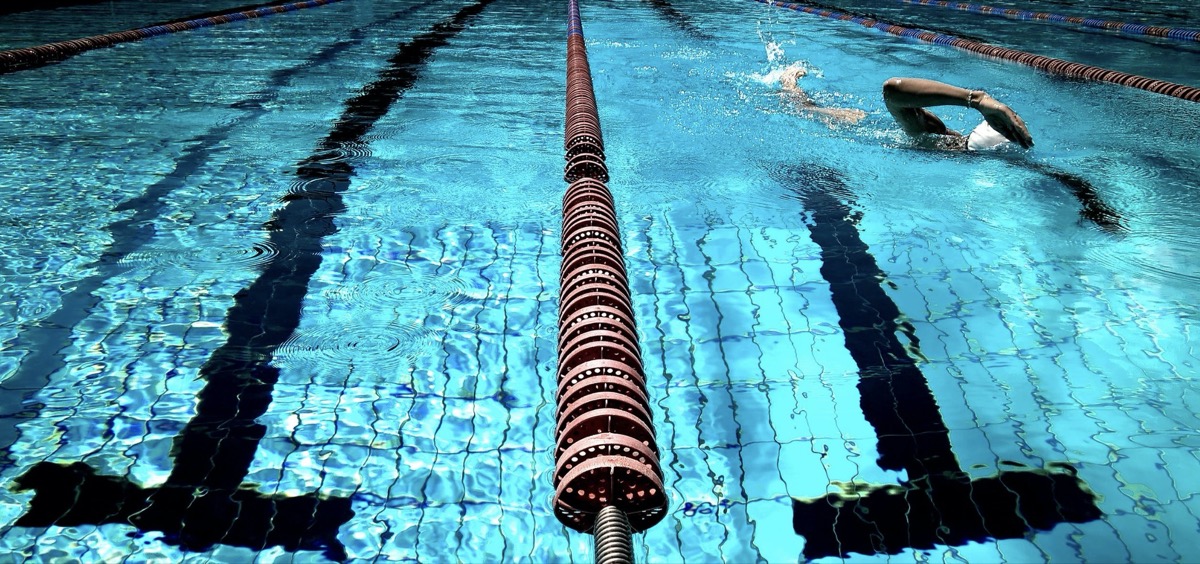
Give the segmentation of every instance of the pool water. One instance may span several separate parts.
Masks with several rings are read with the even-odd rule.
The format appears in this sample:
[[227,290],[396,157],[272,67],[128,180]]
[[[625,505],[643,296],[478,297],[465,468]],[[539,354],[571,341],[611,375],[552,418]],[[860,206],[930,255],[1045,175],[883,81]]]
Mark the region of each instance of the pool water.
[[[1,549],[16,560],[149,561],[590,561],[592,539],[564,528],[551,512],[566,5],[499,0],[353,1],[90,51],[57,65],[0,76],[0,197],[9,211],[0,225]],[[1197,330],[1197,121],[1196,104],[1117,86],[1059,79],[1026,68],[745,0],[582,3],[582,13],[671,513],[634,542],[639,561],[840,560],[953,560],[975,562],[1187,560],[1199,541]],[[881,104],[880,86],[889,76],[922,76],[987,90],[1026,118],[1037,146],[1027,153],[962,154],[925,149],[905,138]],[[933,511],[945,516],[931,536],[884,534],[909,517],[860,511],[853,517],[879,532],[873,545],[805,512],[826,500],[855,500],[846,489],[883,494],[911,484],[933,484]],[[782,98],[772,76],[796,62],[810,70],[799,84],[821,105],[865,111],[857,126],[808,118]],[[1145,75],[1199,85],[1197,65],[1171,64],[1175,79],[1159,73],[1157,44],[1097,40],[1115,59],[1146,60]],[[1041,515],[1017,513],[992,500],[1026,490],[1026,477],[1054,503]],[[968,490],[979,536],[941,499],[947,468]],[[245,532],[205,510],[277,511],[272,526]],[[953,13],[1015,38],[1030,24]],[[979,122],[969,109],[938,110],[960,132]],[[895,4],[913,18],[954,12]],[[0,45],[35,33],[2,25]],[[75,500],[64,484],[111,496]],[[870,379],[873,370],[893,370],[892,380]],[[1085,218],[1088,205],[1113,212]],[[322,533],[300,539],[296,526]]]
[[0,49],[13,49],[137,28],[152,24],[205,14],[224,12],[263,4],[252,0],[174,0],[163,2],[127,2],[116,0],[63,0],[57,3],[72,6],[58,9],[35,9],[55,3],[54,0],[10,0],[0,10],[3,20],[0,36]]
[[[1195,65],[1190,63],[1200,57],[1200,43],[1098,29],[1079,25],[1033,20],[1012,19],[995,15],[984,15],[942,7],[907,4],[899,0],[828,0],[819,4],[857,14],[868,15],[909,27],[922,27],[1001,46],[1182,84],[1200,86]],[[1200,7],[1194,3],[1149,1],[1139,2],[1122,2],[1063,0],[975,0],[964,3],[1002,8],[1046,12],[1054,14],[1193,30],[1200,29]]]

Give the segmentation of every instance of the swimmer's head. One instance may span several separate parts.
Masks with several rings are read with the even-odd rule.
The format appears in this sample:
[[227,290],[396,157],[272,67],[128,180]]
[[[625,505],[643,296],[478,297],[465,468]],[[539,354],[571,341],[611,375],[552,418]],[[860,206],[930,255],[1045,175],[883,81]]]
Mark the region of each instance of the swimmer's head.
[[804,77],[807,73],[806,69],[797,64],[791,66],[784,70],[780,76],[780,83],[784,89],[795,89],[797,84],[798,79]]

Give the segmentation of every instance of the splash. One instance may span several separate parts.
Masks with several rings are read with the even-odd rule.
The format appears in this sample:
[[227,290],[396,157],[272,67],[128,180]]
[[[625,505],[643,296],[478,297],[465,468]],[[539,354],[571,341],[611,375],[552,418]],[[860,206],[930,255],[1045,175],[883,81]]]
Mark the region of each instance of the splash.
[[781,43],[770,39],[767,39],[764,44],[768,62],[777,62],[783,60],[785,54]]
[[785,65],[772,65],[771,69],[764,73],[752,73],[747,76],[753,80],[769,86],[779,86],[781,77],[785,74],[792,71],[797,68],[803,69],[804,73],[802,76],[811,76],[817,78],[823,78],[823,72],[804,61],[796,61]]
[[750,75],[751,78],[765,85],[776,85],[780,84],[780,79],[785,72],[788,72],[791,67],[778,67],[780,68],[775,68],[764,74],[760,73],[755,73]]

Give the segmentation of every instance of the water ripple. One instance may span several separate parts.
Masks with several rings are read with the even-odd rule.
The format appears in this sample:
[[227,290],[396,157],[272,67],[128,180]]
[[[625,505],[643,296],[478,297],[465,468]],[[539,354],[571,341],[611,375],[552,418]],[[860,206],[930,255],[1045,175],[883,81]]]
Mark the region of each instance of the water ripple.
[[373,154],[369,142],[361,141],[343,141],[337,146],[329,151],[341,160],[353,160],[371,157]]
[[382,379],[389,379],[399,371],[411,367],[417,359],[430,353],[435,343],[432,332],[417,324],[390,323],[386,324],[354,325],[326,324],[296,332],[277,349],[277,363],[283,366],[323,374],[354,370],[357,379],[374,375]]
[[536,325],[531,336],[536,340],[544,341],[544,345],[555,346],[558,336],[558,328],[556,323],[547,323],[543,322]]
[[1100,170],[1104,172],[1105,177],[1119,179],[1125,182],[1150,180],[1159,178],[1162,174],[1161,166],[1156,166],[1144,159],[1123,159],[1102,155],[1092,156],[1089,166],[1096,170]]
[[393,139],[406,129],[407,124],[403,125],[382,125],[376,124],[373,128],[361,137],[363,143],[370,143],[376,141]]
[[472,170],[478,166],[477,158],[467,153],[443,153],[415,159],[408,163],[407,174],[413,177],[430,178],[439,178],[448,170]]
[[295,180],[290,183],[285,194],[281,197],[281,201],[289,201],[294,199],[298,199],[297,196],[303,194],[310,198],[321,197],[329,197],[333,195],[338,187],[334,181],[328,178],[320,177],[315,177]]
[[1149,237],[1138,236],[1130,238],[1118,244],[1087,244],[1086,254],[1090,261],[1103,266],[1110,271],[1134,279],[1146,279],[1182,283],[1184,287],[1193,289],[1200,286],[1200,275],[1194,269],[1196,243],[1186,244]]
[[15,309],[16,313],[14,320],[18,319],[27,324],[38,321],[52,313],[60,304],[60,300],[43,300],[39,301],[35,300],[24,300],[18,301]]
[[251,268],[263,265],[280,255],[280,250],[272,241],[256,241],[251,246],[211,244],[185,249],[154,248],[131,253],[120,261],[121,264],[138,268],[160,269],[164,267],[177,267],[191,271],[222,270],[233,268]]
[[1153,168],[1154,162],[1138,165],[1145,159],[1131,159],[1122,163],[1110,162],[1104,167],[1105,176],[1113,186],[1104,186],[1113,199],[1113,206],[1124,214],[1127,231],[1123,239],[1088,244],[1086,248],[1088,258],[1120,274],[1136,278],[1147,278],[1195,285],[1200,279],[1195,267],[1197,249],[1200,245],[1200,223],[1193,212],[1194,201],[1184,176],[1162,167]]
[[437,308],[446,309],[464,301],[468,294],[468,284],[458,276],[426,274],[409,271],[402,275],[375,275],[364,278],[361,282],[344,284],[326,291],[323,295],[329,300],[372,309],[387,307],[401,308],[423,313],[427,310]]

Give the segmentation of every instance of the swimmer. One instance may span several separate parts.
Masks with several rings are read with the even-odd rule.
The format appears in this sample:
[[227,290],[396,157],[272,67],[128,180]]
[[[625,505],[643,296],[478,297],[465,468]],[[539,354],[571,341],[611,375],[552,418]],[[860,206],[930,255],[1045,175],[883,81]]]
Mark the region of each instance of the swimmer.
[[804,92],[797,84],[798,80],[806,75],[808,71],[798,64],[794,64],[783,71],[779,79],[782,89],[783,97],[794,105],[797,110],[803,113],[817,116],[832,125],[836,122],[851,124],[856,124],[867,115],[863,110],[857,109],[829,108],[821,107]]
[[[1031,135],[1022,119],[1012,109],[981,90],[970,90],[927,79],[893,77],[883,83],[883,95],[886,107],[907,134],[920,138],[932,138],[935,148],[964,151],[977,151],[995,149],[1015,145],[1027,150],[1034,145]],[[1127,230],[1122,214],[1105,202],[1095,188],[1085,179],[1041,163],[1022,161],[1026,167],[1052,178],[1069,188],[1082,205],[1080,216],[1113,233],[1121,233]],[[966,136],[951,130],[934,114],[924,108],[948,105],[964,106],[979,111],[984,119]]]
[[[933,148],[960,151],[978,151],[1013,146],[1029,149],[1035,144],[1024,122],[1012,109],[981,90],[970,90],[927,79],[893,77],[883,83],[883,96],[887,109],[905,132],[923,141],[932,141]],[[1119,233],[1127,231],[1124,216],[1101,198],[1099,191],[1085,179],[1041,163],[1022,161],[1026,167],[1056,180],[1068,188],[1082,205],[1080,215],[1108,232]],[[807,73],[801,66],[794,65],[782,71],[779,79],[784,94],[800,111],[817,114],[832,126],[834,121],[855,124],[865,116],[863,110],[820,108],[797,85],[797,81]],[[965,106],[980,112],[984,120],[965,136],[950,129],[926,107],[948,105]]]
[[[998,148],[1010,142],[1026,149],[1033,147],[1033,140],[1023,120],[1010,108],[981,90],[970,90],[927,79],[892,77],[883,83],[883,95],[886,107],[905,132],[915,137],[933,136],[934,145],[940,148],[954,150],[982,150]],[[950,129],[934,114],[925,108],[946,105],[964,106],[979,111],[984,120],[967,135],[963,135]]]

